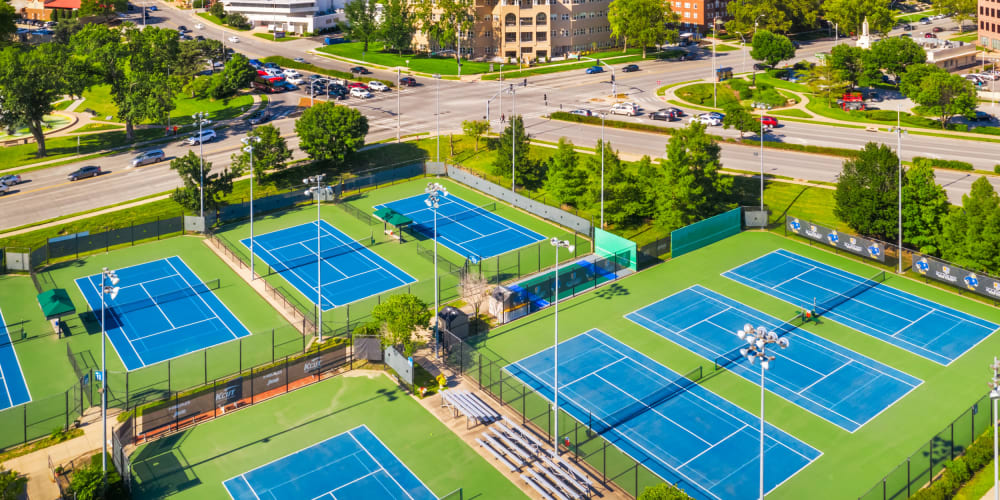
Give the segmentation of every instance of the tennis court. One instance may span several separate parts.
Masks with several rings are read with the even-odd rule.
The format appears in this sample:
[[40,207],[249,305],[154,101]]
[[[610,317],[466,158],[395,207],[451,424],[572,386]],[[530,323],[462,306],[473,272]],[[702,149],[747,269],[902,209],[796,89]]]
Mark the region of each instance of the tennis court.
[[997,330],[998,325],[897,289],[883,285],[884,274],[867,279],[783,249],[779,249],[723,273],[724,276],[788,302],[799,308],[816,305],[817,313],[859,331],[943,365],[948,365]]
[[[677,485],[696,498],[727,499],[756,499],[758,488],[759,418],[596,329],[559,343],[560,407],[582,423],[588,423],[616,446],[663,479]],[[766,492],[774,489],[820,456],[819,451],[767,423],[765,432]],[[553,397],[553,348],[549,348],[505,367],[507,371],[552,401]]]
[[[119,290],[115,300],[106,295],[105,329],[109,338],[127,370],[133,370],[250,335],[249,331],[211,291],[219,286],[218,279],[203,283],[179,257],[174,256],[116,270]],[[96,274],[74,280],[98,321],[101,321],[101,274]]]
[[0,386],[3,390],[0,394],[0,410],[2,410],[28,402],[31,398],[11,339],[9,335],[3,315],[0,310]]
[[[368,248],[374,242],[371,236],[361,240],[353,240],[326,221],[320,221],[319,232],[319,253],[323,259],[317,259],[317,223],[312,222],[286,228],[254,237],[254,253],[282,276],[314,305],[317,299],[317,282],[322,283],[322,307],[324,311],[415,282],[416,280]],[[240,242],[249,249],[251,240],[247,237]]]
[[364,424],[348,431],[222,482],[233,500],[324,499],[424,499],[433,500],[437,498]]
[[786,323],[699,285],[695,285],[627,315],[628,319],[728,369],[755,384],[760,384],[760,366],[752,366],[738,351],[747,344],[735,334],[747,323],[768,328],[790,338],[790,347],[773,351],[777,358],[767,372],[766,389],[850,432],[855,431],[921,384],[920,380],[799,328],[800,321]]
[[[438,241],[461,256],[476,261],[503,254],[545,239],[542,235],[497,215],[491,212],[497,208],[495,202],[478,207],[454,195],[440,198],[437,224],[438,228]],[[433,238],[434,228],[434,211],[425,205],[426,195],[422,194],[375,206],[376,209],[389,208],[411,219],[413,223],[410,227],[415,231],[428,238]]]

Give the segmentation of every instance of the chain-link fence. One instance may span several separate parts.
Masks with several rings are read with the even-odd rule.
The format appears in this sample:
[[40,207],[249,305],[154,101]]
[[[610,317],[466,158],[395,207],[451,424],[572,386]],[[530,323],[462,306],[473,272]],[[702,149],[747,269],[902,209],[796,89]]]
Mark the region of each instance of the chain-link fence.
[[0,450],[23,444],[50,435],[55,431],[70,429],[82,415],[84,410],[90,406],[84,399],[84,395],[89,389],[89,381],[93,378],[89,373],[87,380],[81,379],[64,391],[42,399],[38,399],[0,412]]

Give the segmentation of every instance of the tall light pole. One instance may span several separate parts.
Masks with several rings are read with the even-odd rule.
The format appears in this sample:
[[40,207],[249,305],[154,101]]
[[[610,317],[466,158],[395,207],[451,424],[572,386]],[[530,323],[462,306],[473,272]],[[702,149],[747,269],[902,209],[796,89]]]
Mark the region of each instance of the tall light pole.
[[[516,193],[515,183],[516,165],[516,129],[515,124],[516,102],[516,93],[513,84],[510,84],[509,88],[512,98],[511,129],[512,131],[512,193]],[[523,128],[523,121],[522,126]]]
[[254,203],[254,195],[253,191],[255,174],[253,162],[254,158],[254,144],[259,143],[262,139],[258,136],[248,136],[240,140],[244,145],[243,151],[249,154],[250,160],[250,259],[251,281],[255,279],[254,266],[254,232],[253,227],[254,211],[253,207]]
[[558,430],[559,408],[558,400],[559,396],[558,373],[558,352],[559,338],[558,315],[559,291],[558,279],[559,275],[559,248],[566,248],[570,253],[574,252],[575,248],[569,241],[563,240],[554,237],[550,239],[550,244],[555,247],[556,258],[555,261],[555,287],[553,299],[554,303],[554,363],[553,367],[554,371],[554,430],[553,434],[554,444],[554,451],[557,456],[559,455],[559,434]]
[[760,421],[759,476],[759,499],[764,500],[765,489],[764,480],[764,467],[765,413],[764,409],[765,379],[765,374],[770,364],[776,357],[767,353],[768,346],[774,344],[783,349],[788,347],[789,343],[788,338],[780,337],[774,332],[762,326],[755,328],[749,324],[745,324],[742,330],[737,331],[738,338],[747,342],[747,347],[741,348],[739,353],[747,358],[751,365],[759,358],[761,367],[760,396]]
[[437,127],[436,139],[437,143],[436,161],[440,163],[440,122],[439,103],[440,101],[439,96],[441,75],[436,73],[432,77],[437,80],[436,89],[436,108],[435,112]]
[[994,362],[990,367],[993,371],[993,376],[989,384],[991,388],[989,395],[993,404],[993,408],[991,422],[991,426],[994,436],[994,484],[995,500],[1000,500],[1000,472],[998,460],[998,444],[997,421],[998,400],[1000,400],[1000,359],[994,356]]
[[435,298],[434,319],[434,330],[435,356],[439,358],[439,319],[438,314],[440,310],[439,301],[439,289],[438,266],[437,221],[438,211],[440,204],[440,198],[448,196],[447,188],[435,182],[431,182],[425,187],[425,192],[428,196],[424,203],[433,210],[434,214],[433,240],[434,246],[434,294]]
[[107,381],[106,358],[106,348],[107,336],[105,324],[105,312],[106,308],[105,297],[109,296],[111,300],[115,299],[119,291],[118,283],[119,279],[115,272],[103,267],[101,275],[101,329],[102,333],[101,342],[101,403],[102,425],[102,478],[102,491],[106,491],[107,481]]
[[400,130],[401,126],[400,117],[400,92],[401,88],[400,83],[400,69],[397,65],[397,84],[396,88],[397,98],[397,143],[401,142],[400,141]]
[[208,115],[204,112],[200,111],[191,116],[198,122],[199,130],[199,141],[200,175],[199,186],[200,200],[200,216],[204,221],[204,168],[203,145],[202,127],[205,122]]
[[897,125],[893,130],[897,136],[898,177],[897,181],[898,187],[898,232],[897,237],[898,241],[897,252],[897,273],[902,274],[902,242],[903,238],[902,221],[902,166],[901,143],[901,139],[907,132],[900,127],[901,114],[899,102],[897,103]]
[[[764,16],[764,14],[760,14],[755,18],[754,23],[754,32],[753,36],[755,36],[758,28],[758,23],[760,18]],[[752,75],[752,84],[756,85],[755,84],[756,66],[756,63],[753,68]],[[751,37],[751,48],[753,41],[753,37]]]
[[321,267],[322,263],[321,250],[321,216],[320,209],[322,196],[332,194],[332,187],[322,184],[326,174],[318,174],[313,176],[303,179],[303,183],[310,186],[305,192],[306,195],[312,195],[316,196],[317,216],[317,283],[316,324],[317,335],[320,343],[323,342],[321,321],[322,309],[322,290]]
[[747,51],[745,49],[745,39],[742,32],[737,31],[736,33],[740,36],[741,40],[741,50],[743,58],[741,73],[745,73],[745,68]]
[[716,29],[718,21],[718,16],[713,17],[713,23],[712,27],[713,31],[712,56],[712,67],[713,89],[713,107],[717,109],[717,90],[718,76],[716,66],[716,44],[717,40]]
[[760,150],[759,154],[760,158],[760,211],[764,211],[764,136],[764,111],[766,107],[761,107],[760,128]]
[[602,230],[605,227],[604,222],[604,184],[605,150],[605,137],[604,133],[605,127],[605,118],[606,112],[601,111],[601,153],[601,198],[600,221]]

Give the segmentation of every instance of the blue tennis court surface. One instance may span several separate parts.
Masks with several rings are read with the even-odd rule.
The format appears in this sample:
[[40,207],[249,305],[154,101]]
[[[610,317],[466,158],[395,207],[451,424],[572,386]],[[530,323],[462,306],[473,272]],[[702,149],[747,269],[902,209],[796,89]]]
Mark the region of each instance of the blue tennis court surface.
[[[796,254],[783,249],[779,249],[724,273],[729,278],[788,302],[799,308],[810,306],[817,300],[821,315],[864,333],[943,365],[948,365],[998,329],[998,325],[897,289],[872,282],[862,277]],[[823,307],[824,302],[832,304],[830,309]]]
[[[322,256],[321,269],[317,270],[317,224],[313,222],[278,230],[254,237],[254,253],[280,274],[312,303],[317,303],[317,271],[322,283],[322,309],[327,310],[357,301],[416,281],[415,279],[366,247],[372,243],[370,236],[364,240],[353,240],[325,221],[320,222],[320,252]],[[247,238],[240,241],[249,249],[251,241]]]
[[2,312],[0,310],[0,410],[2,410],[25,403],[31,400],[15,350],[7,329]]
[[225,481],[223,485],[234,500],[287,500],[303,499],[338,500],[351,499],[372,500],[390,499],[437,500],[435,495],[364,425],[363,425]]
[[765,326],[778,333],[789,335],[790,345],[787,349],[774,351],[777,359],[767,372],[766,389],[850,432],[855,431],[922,383],[920,380],[806,331],[798,329],[779,320],[703,287],[696,285],[627,315],[629,319],[713,362],[724,356],[727,368],[755,384],[760,382],[760,365],[752,366],[737,351],[747,343],[735,335],[747,323],[757,326]]
[[[678,374],[595,328],[559,344],[560,407],[582,423],[589,423],[616,446],[663,479],[679,486],[693,497],[703,499],[750,499],[758,497],[759,418],[698,385],[689,382]],[[820,456],[819,451],[767,423],[765,427],[765,491],[771,491]],[[549,348],[505,367],[507,371],[551,401],[553,397],[553,348]]]
[[[541,235],[495,214],[484,208],[476,206],[454,195],[449,195],[440,199],[438,218],[438,241],[463,257],[471,257],[479,260],[494,256],[501,255],[547,238]],[[434,218],[434,211],[425,205],[426,195],[422,194],[381,205],[376,205],[376,209],[387,207],[413,220],[412,229],[429,238],[433,238]]]
[[[250,335],[248,331],[232,313],[188,267],[179,257],[175,256],[116,270],[120,291],[114,300],[106,296],[105,328],[113,346],[126,367],[130,371],[196,351]],[[101,274],[75,279],[97,320],[101,320]]]

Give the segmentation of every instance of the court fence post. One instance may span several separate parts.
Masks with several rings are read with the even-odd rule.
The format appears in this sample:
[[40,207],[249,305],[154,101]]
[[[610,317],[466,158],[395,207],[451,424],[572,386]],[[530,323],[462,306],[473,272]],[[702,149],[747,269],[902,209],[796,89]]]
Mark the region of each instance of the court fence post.
[[632,496],[637,498],[639,496],[638,485],[639,465],[637,461],[634,466],[635,473],[634,478],[634,487],[633,494]]
[[602,438],[602,482],[606,487],[607,483],[606,469],[607,467],[606,460],[606,456],[607,440]]
[[480,358],[480,362],[477,364],[478,368],[478,373],[477,382],[478,380],[480,391],[483,387],[482,382],[482,361]]
[[934,482],[933,459],[933,439],[929,441],[928,446],[929,473],[930,479],[930,483],[932,486]]
[[172,361],[168,360],[167,367],[167,372],[168,378],[167,376],[168,388],[168,396],[172,393],[171,387],[172,389],[171,380],[171,362]]
[[[243,340],[241,337],[239,340],[239,344],[238,348],[239,352],[239,357],[238,361],[239,367],[239,371],[242,372],[242,344]],[[206,365],[206,369],[207,371],[207,367]]]
[[908,499],[911,495],[910,491],[911,485],[911,468],[910,459],[908,456],[907,461],[907,497]]
[[275,350],[275,332],[273,328],[272,327],[271,336],[271,343],[272,359],[271,363],[273,364],[274,362]]
[[207,349],[203,349],[203,380],[205,381],[202,383],[207,385],[207,355],[208,349],[206,348]]
[[504,407],[503,390],[503,371],[500,371],[499,392],[499,403],[502,409],[503,405]]
[[28,441],[28,437],[27,432],[28,422],[27,409],[29,405],[25,404],[22,406],[23,410],[23,418],[22,422],[23,426],[23,439],[22,443],[26,443]]
[[289,389],[289,385],[288,366],[288,356],[286,356],[284,361],[285,381],[286,379],[285,393],[287,393]]
[[[70,391],[66,391],[64,394],[65,421],[64,429],[67,430],[69,429],[69,413],[70,415],[69,406],[69,395]],[[81,402],[81,408],[82,406],[82,400]]]
[[218,381],[213,381],[213,418],[217,418],[218,414],[218,406],[217,385]]
[[255,404],[255,397],[254,378],[253,369],[252,366],[249,370],[250,385],[251,390],[250,392],[251,396],[251,400],[250,404],[252,405]]

